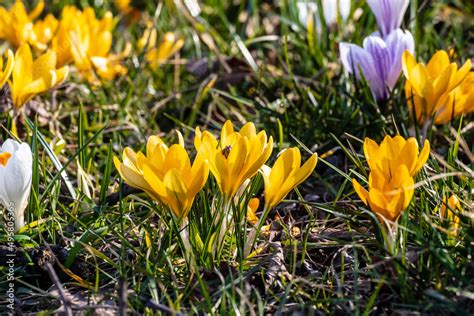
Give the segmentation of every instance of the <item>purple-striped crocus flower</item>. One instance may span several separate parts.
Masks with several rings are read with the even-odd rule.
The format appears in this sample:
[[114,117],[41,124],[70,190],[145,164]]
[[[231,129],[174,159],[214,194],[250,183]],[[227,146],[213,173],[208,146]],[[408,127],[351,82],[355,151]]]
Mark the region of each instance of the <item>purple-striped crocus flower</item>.
[[386,100],[389,96],[390,92],[394,87],[401,73],[402,67],[402,53],[407,50],[414,55],[414,41],[413,37],[409,31],[403,31],[400,29],[396,29],[383,39],[377,32],[365,38],[363,42],[363,47],[354,44],[341,42],[339,46],[342,63],[344,67],[349,73],[354,74],[357,80],[361,80],[361,71],[371,90],[374,97],[377,101]]
[[409,0],[367,0],[368,4],[376,18],[377,23],[379,30],[384,38],[394,30],[400,27],[405,13],[409,4]]

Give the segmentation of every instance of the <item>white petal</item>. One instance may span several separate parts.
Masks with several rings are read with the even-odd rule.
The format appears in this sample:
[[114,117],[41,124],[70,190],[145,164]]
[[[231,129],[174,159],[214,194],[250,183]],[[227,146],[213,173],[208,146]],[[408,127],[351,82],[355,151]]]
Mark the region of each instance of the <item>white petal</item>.
[[324,0],[322,1],[323,13],[324,17],[327,25],[335,24],[337,21],[337,5],[338,5],[336,0]]
[[[22,143],[12,154],[5,167],[2,171],[2,180],[0,186],[0,194],[2,194],[3,201],[6,206],[7,207],[13,204],[15,211],[16,222],[21,223],[24,216],[24,211],[27,205],[31,188],[32,172],[32,153],[28,143]],[[7,143],[8,139],[5,143],[7,148],[13,143],[11,142]],[[16,227],[17,230],[22,227]]]
[[343,21],[346,21],[348,18],[350,14],[351,10],[351,0],[339,0],[339,12]]

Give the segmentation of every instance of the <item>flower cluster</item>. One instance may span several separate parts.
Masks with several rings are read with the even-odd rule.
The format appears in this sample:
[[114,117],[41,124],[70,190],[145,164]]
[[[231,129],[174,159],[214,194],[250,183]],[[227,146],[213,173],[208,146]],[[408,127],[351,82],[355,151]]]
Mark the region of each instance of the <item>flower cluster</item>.
[[[123,51],[116,54],[111,52],[113,40],[112,34],[113,24],[113,14],[108,11],[99,19],[92,7],[81,10],[74,6],[66,6],[62,9],[60,20],[50,13],[43,19],[37,19],[43,11],[45,5],[44,1],[40,1],[34,9],[28,13],[21,0],[17,0],[8,11],[5,7],[0,7],[0,38],[8,42],[12,48],[17,50],[14,59],[12,51],[7,50],[7,61],[4,69],[2,59],[0,59],[0,88],[8,81],[11,73],[13,78],[9,82],[15,107],[19,108],[35,96],[59,85],[66,77],[69,70],[68,65],[72,63],[79,74],[93,84],[100,84],[100,80],[110,80],[127,73],[127,69],[122,63],[125,57],[129,55],[131,47],[128,43]],[[161,43],[157,45],[157,32],[150,21],[143,36],[137,43],[138,51],[145,50],[145,57],[148,63],[154,68],[160,65],[178,51],[184,45],[184,40],[176,37],[173,33],[166,33]]]
[[0,34],[0,38],[7,40],[14,47],[19,47],[25,45],[30,45],[40,52],[48,49],[56,54],[57,66],[63,66],[73,62],[80,73],[84,75],[90,81],[94,80],[94,71],[103,79],[112,79],[118,74],[126,74],[126,69],[119,64],[127,52],[116,55],[110,53],[112,42],[112,21],[113,17],[111,12],[106,12],[101,20],[96,17],[94,9],[89,7],[82,11],[73,6],[67,6],[63,8],[60,21],[49,13],[43,20],[34,21],[40,14],[44,7],[44,2],[40,2],[32,12],[28,14],[22,2],[18,0],[7,12],[4,8],[0,8],[4,12],[0,16],[0,29],[9,30]]
[[317,160],[317,155],[313,154],[301,167],[301,154],[297,148],[289,148],[282,152],[272,168],[265,165],[273,150],[273,137],[268,137],[265,131],[257,132],[254,123],[247,123],[239,131],[235,131],[231,122],[227,120],[222,129],[219,141],[208,131],[201,132],[200,128],[196,127],[194,142],[197,153],[192,165],[180,135],[180,144],[175,144],[168,148],[158,136],[151,136],[147,141],[146,155],[141,152],[135,153],[131,148],[126,148],[123,153],[122,162],[115,156],[114,162],[121,176],[128,185],[141,189],[154,199],[169,207],[177,218],[182,220],[186,217],[198,192],[204,187],[210,170],[214,177],[221,193],[228,204],[238,193],[243,191],[250,180],[260,171],[264,179],[265,189],[265,205],[267,209],[276,206],[296,186],[305,180],[314,170]]
[[433,120],[435,124],[444,124],[452,119],[474,111],[474,73],[471,69],[471,62],[469,58],[459,69],[456,63],[451,62],[447,52],[442,50],[435,53],[426,66],[422,63],[417,63],[412,55],[407,50],[403,55],[403,71],[406,78],[405,91],[411,114],[416,120],[420,124]]

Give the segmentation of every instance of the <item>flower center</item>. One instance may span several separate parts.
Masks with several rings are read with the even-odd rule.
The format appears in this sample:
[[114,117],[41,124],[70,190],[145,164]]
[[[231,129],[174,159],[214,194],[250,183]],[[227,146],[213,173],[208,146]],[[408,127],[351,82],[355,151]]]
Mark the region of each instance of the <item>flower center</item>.
[[5,152],[0,154],[0,165],[6,166],[6,165],[8,161],[11,156],[12,155],[8,152]]

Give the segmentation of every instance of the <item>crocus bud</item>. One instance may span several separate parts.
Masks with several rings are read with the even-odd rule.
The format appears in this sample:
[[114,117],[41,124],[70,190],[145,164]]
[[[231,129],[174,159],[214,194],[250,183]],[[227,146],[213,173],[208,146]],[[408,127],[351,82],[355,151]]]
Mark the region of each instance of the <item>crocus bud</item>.
[[16,141],[11,139],[7,139],[0,148],[0,200],[4,207],[14,212],[15,224],[15,231],[17,231],[25,225],[24,214],[28,201],[31,188],[32,174],[32,154],[30,146],[26,143],[21,144]]

